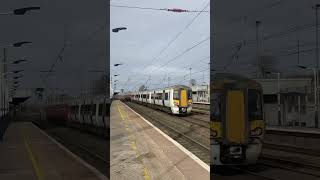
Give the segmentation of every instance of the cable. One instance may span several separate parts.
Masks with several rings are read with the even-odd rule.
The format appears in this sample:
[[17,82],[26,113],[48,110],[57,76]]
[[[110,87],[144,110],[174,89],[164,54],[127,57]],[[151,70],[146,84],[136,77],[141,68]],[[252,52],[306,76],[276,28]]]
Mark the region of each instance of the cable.
[[167,8],[158,8],[144,7],[134,6],[118,5],[112,5],[112,4],[109,6],[113,7],[124,8],[133,9],[148,10],[164,11],[169,11],[181,13],[182,12],[186,13],[191,12],[189,13],[202,12],[210,12],[208,11],[204,11],[190,10],[186,10],[174,8],[171,9]]
[[[62,48],[59,52],[55,61],[52,63],[48,72],[44,77],[42,80],[42,84],[43,83],[45,87],[47,87],[47,83],[46,81],[48,78],[50,74],[53,70],[59,61],[60,59],[60,62],[63,62],[62,54],[65,52],[66,47],[72,47],[76,44],[67,44],[66,39],[66,32],[64,32],[64,43]],[[84,39],[77,43],[81,44],[85,44],[85,42],[90,40],[94,35],[104,29],[105,29],[106,26],[104,25],[99,25],[97,29],[88,35],[87,38]],[[66,31],[66,25],[64,28],[64,31]]]
[[263,7],[259,8],[255,8],[255,11],[250,12],[245,15],[239,16],[235,17],[237,18],[229,19],[231,20],[227,22],[230,23],[228,24],[238,22],[243,20],[247,20],[249,16],[250,17],[254,16],[256,18],[258,17],[257,14],[261,14],[264,11],[268,9],[270,9],[278,6],[279,5],[280,5],[288,1],[289,0],[277,0],[276,2],[272,2]]
[[[158,55],[154,58],[152,59],[150,64],[151,64],[161,56],[164,51],[168,48],[169,48],[169,47],[173,42],[177,40],[180,35],[191,26],[193,22],[197,19],[204,9],[206,9],[210,4],[210,0],[203,9],[195,16],[193,18],[183,29],[182,31],[181,31],[175,36],[174,37],[165,47],[165,48],[162,49]],[[147,65],[146,67],[148,67]],[[144,67],[143,69],[145,69]]]
[[157,69],[158,70],[162,68],[171,62],[172,62],[179,58],[196,47],[209,40],[210,38],[211,37],[207,37],[207,38],[201,41],[189,48],[188,48],[184,51],[178,55],[168,61]]
[[[181,34],[192,25],[192,24],[199,16],[204,10],[205,9],[210,5],[210,0],[203,9],[195,16],[193,18],[183,29],[174,36],[172,40],[170,40],[168,44],[161,50],[159,54],[152,59],[150,63],[144,66],[141,70],[142,72],[154,62],[159,59],[159,58],[163,53],[164,52],[165,52],[174,41],[176,41]],[[136,73],[132,76],[134,76],[138,73]],[[145,72],[144,74],[146,74]]]

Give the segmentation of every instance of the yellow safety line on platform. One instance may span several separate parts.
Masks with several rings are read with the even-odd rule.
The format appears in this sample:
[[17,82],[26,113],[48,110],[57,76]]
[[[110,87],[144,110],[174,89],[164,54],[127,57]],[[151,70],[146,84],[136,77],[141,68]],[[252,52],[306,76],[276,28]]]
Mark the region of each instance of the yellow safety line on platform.
[[148,170],[145,168],[144,169],[144,179],[146,180],[150,180],[152,178],[150,178]]
[[[129,120],[128,113],[127,115],[126,111],[121,109],[119,105],[119,103],[117,103],[117,107],[123,121],[124,121],[126,127],[126,131],[127,130],[129,134],[129,138],[131,142],[131,147],[135,152],[137,156],[139,153],[137,148],[135,139],[131,137],[134,137],[132,133],[128,127],[127,124],[127,120]],[[144,175],[144,180],[151,180],[148,169],[144,166],[143,177]]]
[[29,158],[31,161],[36,175],[38,180],[44,180],[44,177],[41,169],[32,151],[31,145],[29,143],[26,136],[25,129],[23,129],[22,132],[24,143],[28,153],[29,157]]

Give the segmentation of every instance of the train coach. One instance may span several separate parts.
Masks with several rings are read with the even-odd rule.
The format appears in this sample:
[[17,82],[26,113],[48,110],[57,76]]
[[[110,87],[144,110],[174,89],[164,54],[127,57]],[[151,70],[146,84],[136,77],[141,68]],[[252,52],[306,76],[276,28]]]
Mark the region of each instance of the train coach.
[[177,86],[173,86],[161,89],[138,92],[137,92],[130,94],[131,98],[132,101],[149,106],[150,107],[160,109],[173,114],[180,114],[185,115],[191,113],[192,109],[192,90],[190,87],[182,85],[175,85]]
[[57,104],[55,105],[50,105],[46,107],[46,112],[47,120],[53,122],[57,123],[58,124],[63,124],[67,123],[70,117],[70,107],[66,104]]
[[106,128],[106,126],[109,110],[110,101],[104,100],[106,99],[102,97],[97,96],[95,97],[91,97],[75,99],[67,103],[59,105],[49,105],[46,112],[48,120],[52,122],[61,123],[77,123],[91,126],[99,128]]
[[220,73],[222,74],[216,74],[211,82],[212,89],[211,94],[211,129],[210,139],[211,143],[211,165],[217,166],[228,165],[242,165],[255,164],[261,152],[264,133],[265,133],[265,124],[263,110],[263,94],[261,85],[255,81],[244,77],[240,77],[237,75]]

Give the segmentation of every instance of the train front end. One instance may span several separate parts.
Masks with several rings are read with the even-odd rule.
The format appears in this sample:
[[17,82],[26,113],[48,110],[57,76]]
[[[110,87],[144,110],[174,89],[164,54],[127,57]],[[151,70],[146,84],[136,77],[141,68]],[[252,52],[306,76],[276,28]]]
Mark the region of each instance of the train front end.
[[265,124],[263,116],[263,101],[262,99],[263,95],[260,85],[252,81],[246,80],[239,81],[230,81],[221,83],[216,86],[214,86],[212,94],[212,111],[210,124],[211,134],[210,140],[211,142],[211,165],[243,165],[254,164],[256,163],[261,152],[263,136],[265,131]]
[[186,86],[181,86],[172,89],[173,93],[173,99],[172,97],[173,102],[172,113],[174,114],[178,114],[185,115],[191,113],[192,109],[192,89]]

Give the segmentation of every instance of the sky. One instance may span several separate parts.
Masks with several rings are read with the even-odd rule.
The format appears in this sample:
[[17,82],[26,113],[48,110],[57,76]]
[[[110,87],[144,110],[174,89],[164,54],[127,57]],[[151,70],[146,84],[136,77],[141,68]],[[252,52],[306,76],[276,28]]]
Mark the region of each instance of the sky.
[[[107,20],[107,4],[105,0],[82,1],[76,0],[6,0],[1,0],[0,5],[0,12],[7,12],[17,8],[32,6],[40,6],[41,10],[31,12],[23,16],[0,16],[1,25],[0,32],[0,42],[2,45],[9,44],[19,41],[32,41],[32,43],[20,48],[9,48],[7,60],[8,62],[23,58],[27,59],[28,62],[13,66],[8,67],[8,71],[13,70],[22,69],[26,71],[21,74],[24,76],[20,81],[20,89],[44,87],[49,91],[58,88],[70,93],[76,93],[83,89],[88,89],[90,80],[96,79],[103,75],[101,72],[88,72],[91,71],[106,71],[107,33],[106,34]],[[64,38],[66,43],[65,51],[61,54],[63,60],[57,62],[50,76],[44,81],[41,79],[47,74],[39,71],[48,71],[57,58],[59,53],[64,45]],[[2,50],[0,56],[3,57]]]
[[[312,75],[312,71],[299,69],[298,65],[310,67],[315,67],[316,58],[315,49],[315,9],[311,8],[320,1],[312,0],[261,0],[257,1],[253,0],[244,0],[240,1],[232,0],[215,0],[213,6],[214,38],[213,47],[214,45],[213,58],[213,65],[216,72],[229,72],[241,74],[251,77],[256,77],[257,62],[256,53],[257,49],[256,44],[256,21],[260,21],[259,36],[264,38],[259,49],[261,55],[267,57],[265,62],[269,63],[265,71],[280,72],[282,77],[286,77]],[[246,42],[246,45],[238,46],[242,42]],[[299,54],[298,51],[298,40],[299,42]],[[269,65],[273,63],[273,66]]]
[[[112,7],[109,8],[111,13],[110,26],[111,29],[119,27],[126,27],[127,29],[116,33],[110,32],[110,63],[112,82],[116,81],[116,90],[123,89],[126,91],[138,90],[141,85],[145,85],[150,89],[165,87],[169,85],[180,84],[188,84],[190,77],[190,66],[191,68],[191,78],[196,80],[197,84],[208,83],[209,79],[210,45],[210,12],[177,13],[165,11],[161,11],[141,9]],[[191,1],[179,0],[141,0],[137,1],[121,0],[112,0],[111,5],[115,5],[154,8],[176,8],[199,11],[210,11],[210,7],[209,0],[195,0]],[[112,66],[117,63],[124,63],[120,66]],[[180,34],[176,40],[173,39]],[[118,73],[120,76],[113,76]],[[192,47],[199,43],[196,47]],[[186,28],[189,23],[190,25]]]

